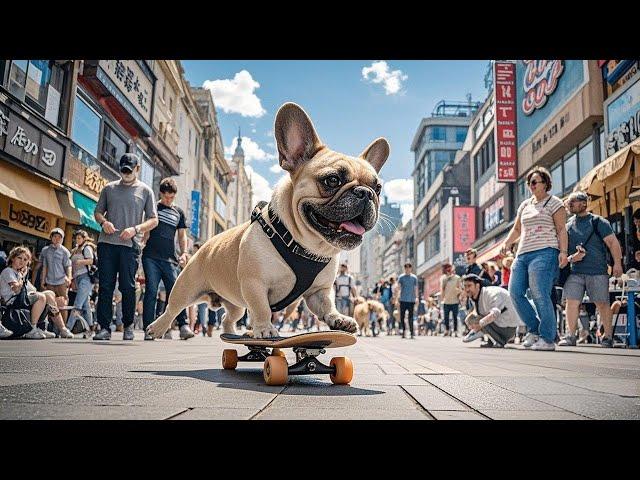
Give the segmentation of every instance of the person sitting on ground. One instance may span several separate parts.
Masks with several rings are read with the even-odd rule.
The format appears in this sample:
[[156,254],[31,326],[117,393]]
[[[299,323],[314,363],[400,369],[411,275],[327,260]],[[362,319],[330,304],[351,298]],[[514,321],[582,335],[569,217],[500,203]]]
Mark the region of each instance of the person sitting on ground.
[[61,338],[73,338],[74,336],[65,325],[56,303],[55,292],[48,290],[39,293],[27,277],[29,264],[31,260],[31,254],[28,248],[19,246],[12,248],[7,261],[8,266],[0,273],[0,295],[2,302],[6,305],[10,305],[22,289],[26,285],[27,299],[30,306],[30,318],[32,329],[21,338],[32,339],[40,339],[56,337],[52,332],[46,332],[44,328],[39,328],[39,325],[44,326],[44,321],[47,315],[60,332]]
[[493,286],[483,286],[482,278],[473,274],[463,276],[463,281],[465,292],[474,304],[474,310],[465,318],[465,322],[471,331],[463,338],[463,342],[467,343],[483,337],[486,334],[490,340],[480,345],[482,347],[489,347],[502,348],[515,336],[518,323],[517,315],[511,299],[509,293],[501,287]]

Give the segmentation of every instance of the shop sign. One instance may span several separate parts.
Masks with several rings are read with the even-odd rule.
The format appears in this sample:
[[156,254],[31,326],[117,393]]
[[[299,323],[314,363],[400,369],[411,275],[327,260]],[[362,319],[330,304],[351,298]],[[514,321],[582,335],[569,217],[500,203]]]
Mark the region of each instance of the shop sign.
[[606,150],[607,157],[611,155],[625,147],[640,136],[640,80],[636,80],[632,85],[608,103],[606,107],[606,123],[607,127]]
[[505,197],[501,196],[494,202],[488,207],[484,211],[484,216],[483,232],[487,232],[491,230],[500,224],[504,222],[504,198]]
[[47,175],[59,181],[61,177],[65,147],[30,123],[10,110],[0,107],[0,149],[13,157]]
[[454,252],[465,252],[476,241],[476,236],[475,207],[454,207],[453,214],[454,243],[453,248]]
[[570,113],[566,112],[562,117],[552,125],[547,128],[541,133],[531,142],[531,147],[533,155],[534,154],[545,145],[550,141],[557,135],[562,132],[565,126],[569,125]]
[[564,64],[563,60],[524,60],[525,70],[523,81],[524,97],[522,101],[522,110],[525,115],[530,115],[537,109],[541,109],[546,103],[548,99],[555,91],[558,85],[558,82],[564,70]]
[[64,179],[64,183],[83,193],[93,199],[97,199],[100,193],[106,184],[119,178],[116,174],[106,167],[101,165],[94,157],[86,153],[83,149],[79,148],[76,144],[72,143],[71,152],[67,159]]
[[200,222],[200,214],[201,196],[201,192],[196,190],[192,190],[191,197],[191,218],[192,216],[191,225],[191,233],[194,238],[199,238],[200,228],[199,230]]
[[0,220],[7,223],[10,228],[27,233],[45,238],[48,238],[50,230],[55,224],[55,216],[37,209],[24,203],[2,196],[0,199]]
[[425,292],[426,296],[432,295],[440,291],[440,280],[442,273],[439,266],[437,269],[426,277],[425,286]]
[[494,62],[494,74],[496,119],[495,136],[497,175],[499,182],[517,182],[517,159],[516,126],[516,85],[515,64],[508,62]]
[[609,85],[615,85],[631,67],[636,66],[637,68],[637,60],[608,60],[603,68],[603,74],[606,81]]

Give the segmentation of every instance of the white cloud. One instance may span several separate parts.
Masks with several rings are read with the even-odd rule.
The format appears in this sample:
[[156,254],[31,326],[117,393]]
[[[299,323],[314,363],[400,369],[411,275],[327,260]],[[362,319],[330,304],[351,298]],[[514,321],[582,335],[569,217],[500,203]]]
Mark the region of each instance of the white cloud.
[[[408,79],[407,75],[403,74],[401,70],[390,71],[389,66],[386,61],[378,61],[373,63],[368,67],[364,67],[362,70],[362,76],[365,81],[369,81],[376,84],[383,84],[386,94],[389,95],[397,94],[401,90],[403,81]],[[371,73],[372,78],[368,78]]]
[[271,166],[269,170],[273,173],[280,173],[284,170],[280,167],[280,164],[279,163],[275,163],[275,164]]
[[270,202],[273,190],[266,179],[258,173],[250,166],[246,164],[245,169],[247,174],[251,179],[251,183],[253,192],[253,196],[252,200],[255,205],[260,201],[265,201]]
[[384,192],[387,196],[389,201],[393,203],[409,203],[413,204],[414,199],[413,190],[413,179],[394,179],[385,183],[383,188]]
[[262,117],[267,111],[262,107],[260,99],[254,92],[261,85],[255,81],[247,70],[243,70],[235,74],[234,79],[224,79],[208,80],[204,82],[203,87],[210,90],[217,106],[222,109],[225,113],[238,113],[245,117]]
[[402,214],[402,223],[403,225],[407,223],[408,221],[412,219],[413,215],[414,206],[413,203],[409,203],[411,204],[401,204],[400,206]]
[[[254,141],[251,138],[243,136],[241,145],[245,155],[245,162],[248,163],[252,161],[264,162],[276,159],[276,155],[272,153],[267,153]],[[231,157],[235,151],[237,144],[237,137],[233,137],[231,146],[224,146],[225,155]]]

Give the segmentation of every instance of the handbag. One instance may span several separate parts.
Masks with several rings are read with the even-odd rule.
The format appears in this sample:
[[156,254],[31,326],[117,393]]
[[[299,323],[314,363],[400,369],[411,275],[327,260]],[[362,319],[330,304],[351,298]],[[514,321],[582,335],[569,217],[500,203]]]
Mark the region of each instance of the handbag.
[[25,281],[19,293],[11,298],[8,304],[3,307],[2,318],[2,324],[14,333],[8,339],[14,339],[22,336],[32,330],[31,320],[31,306],[28,301],[27,294],[26,283]]

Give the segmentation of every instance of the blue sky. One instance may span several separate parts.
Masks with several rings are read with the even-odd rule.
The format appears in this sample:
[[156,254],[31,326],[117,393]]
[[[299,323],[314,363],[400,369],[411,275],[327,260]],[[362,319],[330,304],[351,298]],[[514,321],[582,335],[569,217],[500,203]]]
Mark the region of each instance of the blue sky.
[[296,102],[304,108],[311,117],[321,139],[332,149],[356,156],[376,137],[385,136],[391,144],[391,154],[381,172],[390,201],[395,201],[408,205],[402,209],[408,217],[412,200],[411,173],[413,169],[413,155],[409,147],[421,119],[430,115],[435,104],[442,99],[463,101],[469,92],[475,101],[485,100],[484,76],[489,61],[396,61],[392,60],[274,61],[197,61],[182,61],[187,79],[194,86],[210,87],[216,104],[225,150],[233,152],[239,126],[242,131],[243,147],[249,159],[257,200],[270,194],[270,190],[285,172],[278,168],[273,130],[274,117],[280,105],[288,101]]

